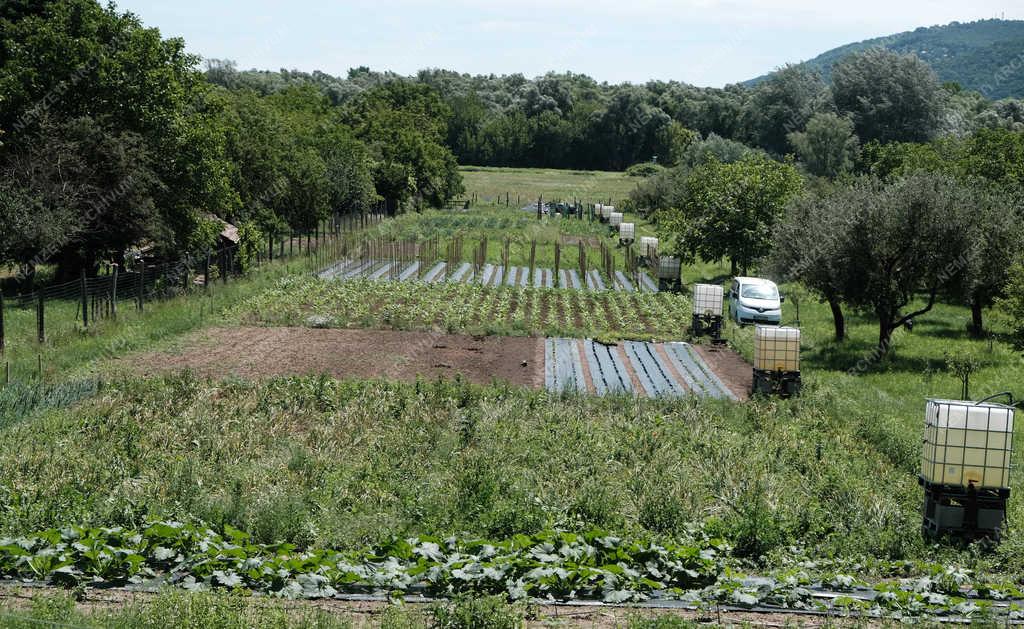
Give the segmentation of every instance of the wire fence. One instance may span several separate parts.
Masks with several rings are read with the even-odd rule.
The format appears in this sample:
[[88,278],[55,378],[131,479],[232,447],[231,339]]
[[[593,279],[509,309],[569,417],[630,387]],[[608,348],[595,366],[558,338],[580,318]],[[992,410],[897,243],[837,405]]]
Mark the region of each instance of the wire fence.
[[[207,293],[214,284],[232,282],[271,261],[307,259],[311,270],[344,250],[349,250],[355,235],[382,222],[384,214],[376,211],[371,213],[339,214],[320,222],[312,229],[283,236],[268,236],[264,243],[231,243],[204,253],[187,255],[172,260],[141,257],[126,263],[126,269],[109,263],[97,275],[88,275],[83,271],[78,279],[42,287],[5,299],[0,293],[0,357],[7,354],[11,322],[16,316],[22,324],[34,313],[34,340],[40,346],[54,342],[49,332],[56,327],[65,330],[70,326],[86,330],[102,320],[115,319],[126,309],[144,311],[148,303],[176,297]],[[1,382],[9,382],[9,363],[5,363],[5,373],[0,374]]]

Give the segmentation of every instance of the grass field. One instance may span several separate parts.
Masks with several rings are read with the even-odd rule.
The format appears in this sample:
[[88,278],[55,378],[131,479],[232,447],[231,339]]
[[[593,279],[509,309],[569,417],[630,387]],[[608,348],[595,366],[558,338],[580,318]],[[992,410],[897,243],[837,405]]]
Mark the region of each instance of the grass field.
[[620,172],[598,171],[572,171],[549,169],[509,168],[465,166],[460,168],[467,196],[476,194],[481,205],[505,203],[507,192],[512,207],[517,209],[531,203],[535,204],[540,196],[546,201],[560,201],[571,202],[576,199],[586,203],[608,203],[610,199],[612,205],[620,206],[634,188],[637,180]]

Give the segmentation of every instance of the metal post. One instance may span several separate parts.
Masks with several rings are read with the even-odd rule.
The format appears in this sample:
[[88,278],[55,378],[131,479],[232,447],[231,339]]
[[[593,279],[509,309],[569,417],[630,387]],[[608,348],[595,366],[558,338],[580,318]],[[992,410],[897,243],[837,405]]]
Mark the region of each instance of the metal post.
[[117,290],[119,274],[119,265],[115,264],[113,267],[111,301],[111,316],[115,321],[117,317]]
[[144,298],[145,280],[146,264],[143,258],[140,262],[140,267],[138,285],[137,304],[137,308],[140,312],[144,310]]
[[89,318],[88,305],[89,307],[87,288],[87,282],[85,269],[83,268],[80,273],[81,302],[83,326],[87,328],[89,324]]
[[0,355],[3,355],[5,352],[5,337],[4,314],[4,302],[2,293],[0,293]]
[[211,255],[209,250],[205,257],[203,279],[204,277],[204,291],[208,291],[209,287],[210,279],[210,261]]
[[44,303],[45,299],[43,294],[41,291],[37,297],[37,337],[40,344],[45,343],[45,305]]

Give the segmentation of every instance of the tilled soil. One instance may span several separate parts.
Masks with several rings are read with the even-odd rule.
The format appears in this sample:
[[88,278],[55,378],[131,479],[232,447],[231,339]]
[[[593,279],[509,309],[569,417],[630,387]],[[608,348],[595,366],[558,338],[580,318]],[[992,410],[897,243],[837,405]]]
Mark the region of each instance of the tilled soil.
[[694,344],[693,346],[699,355],[725,385],[736,395],[739,400],[746,400],[750,397],[753,381],[753,373],[752,366],[733,350],[725,347],[720,347]]
[[516,337],[478,337],[426,332],[268,327],[221,327],[208,329],[188,339],[181,350],[148,353],[124,358],[118,366],[137,375],[146,376],[188,369],[207,377],[233,376],[253,378],[316,374],[326,374],[339,379],[382,378],[400,380],[452,378],[458,375],[480,385],[500,381],[538,389],[544,386],[544,342],[542,338]]

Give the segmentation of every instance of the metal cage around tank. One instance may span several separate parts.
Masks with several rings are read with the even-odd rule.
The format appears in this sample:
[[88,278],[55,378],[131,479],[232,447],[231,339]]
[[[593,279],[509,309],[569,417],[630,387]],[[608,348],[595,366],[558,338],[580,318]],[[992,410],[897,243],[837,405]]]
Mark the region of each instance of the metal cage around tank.
[[800,371],[800,330],[796,328],[757,325],[755,329],[754,340],[754,362],[752,392],[787,397],[798,394],[803,386]]
[[1010,477],[1014,412],[1013,406],[995,403],[930,399],[926,404],[919,482],[925,492],[922,510],[922,532],[929,537],[952,536],[967,540],[986,539],[998,541],[1005,526],[1007,501],[1010,494]]

